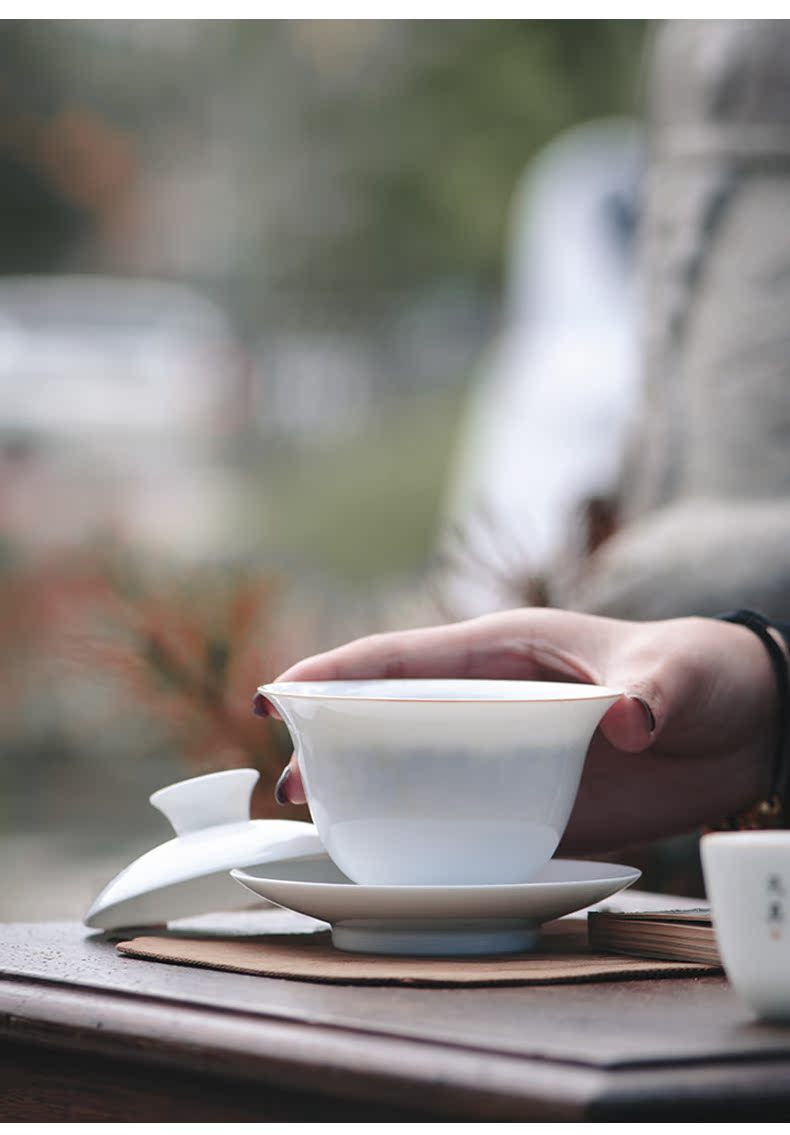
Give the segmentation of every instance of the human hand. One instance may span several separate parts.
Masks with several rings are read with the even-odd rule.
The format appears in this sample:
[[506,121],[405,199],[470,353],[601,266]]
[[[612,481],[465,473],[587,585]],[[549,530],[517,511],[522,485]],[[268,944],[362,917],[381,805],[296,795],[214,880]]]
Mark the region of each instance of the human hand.
[[[563,853],[596,853],[681,832],[743,810],[768,793],[776,732],[776,686],[766,649],[748,628],[701,617],[639,623],[544,608],[524,608],[441,626],[371,636],[301,661],[281,674],[277,681],[312,681],[373,678],[448,677],[577,681],[605,685],[627,691],[605,715],[591,745],[575,806],[561,845]],[[304,803],[304,790],[294,757],[277,785],[280,800]]]

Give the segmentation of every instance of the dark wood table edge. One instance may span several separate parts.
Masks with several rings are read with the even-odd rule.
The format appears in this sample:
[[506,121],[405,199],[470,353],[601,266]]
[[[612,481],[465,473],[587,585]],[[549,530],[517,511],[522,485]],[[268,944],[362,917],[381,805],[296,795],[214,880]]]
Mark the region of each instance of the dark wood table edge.
[[421,1117],[491,1120],[676,1119],[790,1118],[790,1066],[785,1059],[727,1059],[607,1069],[558,1060],[510,1055],[479,1048],[358,1030],[351,1027],[220,1009],[69,984],[0,976],[0,1043],[16,1053],[43,1050],[180,1072],[233,1086],[253,1083],[296,1093],[310,1089],[327,1098],[398,1107],[416,1099]]

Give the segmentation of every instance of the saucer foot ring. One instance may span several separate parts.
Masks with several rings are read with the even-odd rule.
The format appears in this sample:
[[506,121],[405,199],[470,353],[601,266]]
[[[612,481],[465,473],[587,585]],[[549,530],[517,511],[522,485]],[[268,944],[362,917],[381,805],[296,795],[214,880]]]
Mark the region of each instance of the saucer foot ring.
[[533,922],[514,920],[444,920],[399,922],[364,920],[337,922],[332,929],[332,943],[338,950],[357,953],[423,956],[461,956],[507,954],[518,953],[534,949],[539,936],[539,926]]

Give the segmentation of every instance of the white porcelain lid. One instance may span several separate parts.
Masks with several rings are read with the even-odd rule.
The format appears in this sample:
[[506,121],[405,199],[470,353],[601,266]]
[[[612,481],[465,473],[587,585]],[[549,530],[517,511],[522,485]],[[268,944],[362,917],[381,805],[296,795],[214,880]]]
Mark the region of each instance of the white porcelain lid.
[[84,925],[104,930],[160,925],[174,919],[216,911],[239,910],[254,904],[254,897],[233,880],[229,873],[233,868],[247,868],[292,859],[308,859],[326,853],[313,824],[290,820],[250,820],[250,798],[260,773],[253,769],[236,769],[209,774],[172,784],[152,794],[149,801],[168,818],[177,836],[139,857],[104,888],[85,915]]

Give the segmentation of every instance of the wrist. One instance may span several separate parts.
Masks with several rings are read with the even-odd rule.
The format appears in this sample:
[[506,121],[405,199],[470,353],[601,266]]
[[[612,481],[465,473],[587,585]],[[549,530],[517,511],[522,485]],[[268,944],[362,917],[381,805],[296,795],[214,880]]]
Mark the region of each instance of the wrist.
[[762,707],[760,711],[761,725],[756,734],[759,740],[743,768],[744,780],[739,785],[741,798],[728,817],[715,827],[728,830],[784,827],[787,815],[787,787],[790,764],[790,678],[787,640],[781,630],[757,612],[741,609],[717,617],[723,621],[738,625],[750,633],[752,650],[759,645],[753,664]]

